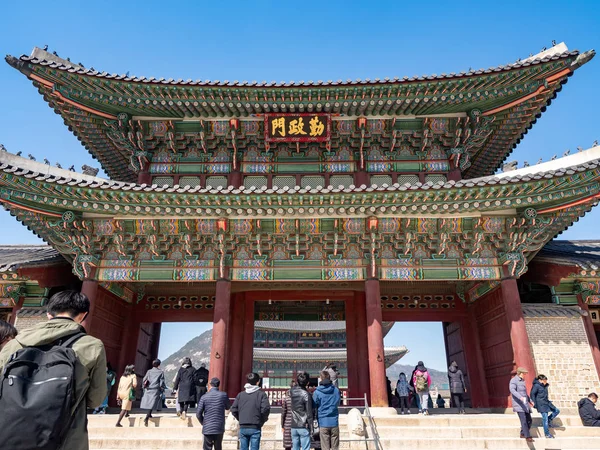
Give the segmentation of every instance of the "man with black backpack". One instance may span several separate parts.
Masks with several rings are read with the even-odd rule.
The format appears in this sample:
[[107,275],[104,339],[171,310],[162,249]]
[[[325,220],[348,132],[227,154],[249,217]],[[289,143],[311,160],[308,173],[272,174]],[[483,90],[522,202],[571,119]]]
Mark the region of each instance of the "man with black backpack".
[[23,331],[0,351],[0,371],[2,375],[0,382],[0,441],[3,448],[14,450],[42,449],[47,450],[85,450],[89,449],[86,409],[98,407],[106,396],[106,359],[104,347],[101,341],[88,335],[81,324],[89,313],[90,302],[84,294],[67,290],[56,294],[48,301],[47,308],[48,321]]

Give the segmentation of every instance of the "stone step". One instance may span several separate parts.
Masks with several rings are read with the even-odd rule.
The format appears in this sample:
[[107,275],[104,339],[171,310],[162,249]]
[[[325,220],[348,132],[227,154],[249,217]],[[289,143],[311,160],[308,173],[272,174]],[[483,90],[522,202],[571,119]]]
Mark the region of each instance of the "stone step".
[[551,439],[539,438],[534,438],[534,443],[528,443],[525,439],[515,438],[473,439],[457,439],[421,437],[417,439],[382,439],[381,443],[384,450],[402,449],[421,450],[472,450],[479,449],[502,450],[522,449],[549,450],[565,449],[572,450],[600,450],[600,440],[583,437],[571,437]]
[[[149,449],[156,450],[161,449],[166,449],[170,450],[175,449],[197,449],[202,448],[202,439],[183,439],[176,437],[165,437],[161,439],[129,438],[121,438],[117,439],[105,438],[100,439],[90,438],[90,449],[96,450],[101,449],[105,450],[112,449],[124,450],[129,449]],[[279,450],[283,447],[281,439],[275,440],[266,440],[266,438],[261,441],[260,448],[264,450]],[[237,440],[223,439],[223,449],[232,450],[237,448]],[[340,449],[350,449],[352,443],[344,441],[340,442]],[[360,450],[368,450],[363,442]],[[375,447],[370,445],[369,449]]]
[[[432,414],[428,416],[424,416],[419,414],[413,414],[409,415],[393,415],[374,417],[375,422],[378,427],[383,426],[434,426],[438,427],[455,426],[459,427],[478,426],[490,426],[488,427],[519,425],[518,417],[514,414],[484,414],[450,415],[446,414],[440,415]],[[564,416],[561,414],[553,423],[560,426],[583,426],[579,416]],[[542,426],[542,417],[533,415],[533,426]]]
[[[432,438],[445,438],[449,439],[478,438],[486,439],[495,438],[514,438],[519,432],[519,426],[508,427],[504,426],[489,427],[485,426],[455,427],[457,426],[441,427],[437,427],[421,426],[417,427],[403,426],[378,426],[377,431],[381,439],[403,439],[418,438],[424,436]],[[600,428],[596,427],[571,426],[551,429],[551,433],[557,437],[589,437],[600,438]],[[544,433],[542,427],[531,427],[532,436],[536,436],[543,437]]]

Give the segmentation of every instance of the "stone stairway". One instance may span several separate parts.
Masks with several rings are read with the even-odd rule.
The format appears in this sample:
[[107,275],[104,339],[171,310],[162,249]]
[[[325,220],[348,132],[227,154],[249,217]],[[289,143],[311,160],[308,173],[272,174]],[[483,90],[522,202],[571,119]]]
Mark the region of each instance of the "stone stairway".
[[[544,439],[541,418],[534,415],[532,432],[535,442],[529,443],[519,437],[519,421],[514,414],[486,414],[476,413],[464,415],[451,414],[449,409],[441,413],[428,416],[416,415],[380,416],[374,411],[377,430],[383,450],[405,449],[416,450],[424,449],[431,450],[456,449],[460,450],[483,449],[532,449],[545,450],[567,449],[574,450],[593,449],[600,450],[600,428],[583,427],[578,416],[562,415],[554,422],[561,427],[551,430],[556,439]],[[144,427],[142,414],[134,414],[122,422],[124,428],[115,428],[116,415],[89,416],[90,449],[120,450],[131,449],[171,450],[180,449],[201,449],[201,427],[193,415],[184,422],[171,413],[158,414],[150,422],[148,427]],[[282,449],[282,435],[279,414],[272,414],[269,421],[263,429],[261,449]],[[351,437],[347,430],[346,416],[340,415],[341,449],[377,450],[373,442],[348,441],[357,437]],[[237,439],[225,436],[224,449],[237,449]],[[367,420],[365,422],[367,437],[371,435]]]
[[457,415],[446,412],[436,414],[435,409],[431,416],[413,415],[386,416],[374,417],[383,450],[402,449],[418,450],[423,449],[433,450],[452,449],[464,450],[477,449],[535,449],[539,450],[574,449],[600,449],[600,428],[583,427],[578,416],[560,415],[554,423],[561,426],[550,430],[556,439],[545,439],[540,416],[535,414],[532,429],[533,443],[528,443],[519,437],[520,423],[515,414],[477,414]]
[[[182,449],[201,449],[202,437],[202,428],[193,413],[184,421],[170,413],[163,414],[155,413],[153,418],[149,422],[149,426],[145,427],[143,423],[144,416],[140,414],[134,414],[122,421],[123,428],[116,428],[115,424],[117,419],[117,415],[96,415],[88,416],[88,426],[90,441],[90,449],[107,449],[112,450],[135,449],[169,450]],[[262,430],[261,449],[282,449],[282,433],[279,414],[271,414],[269,421],[265,425]],[[226,435],[223,442],[224,449],[237,449],[237,439]],[[346,423],[345,416],[341,416],[341,439],[350,439],[346,429]],[[343,448],[350,449],[350,442],[344,442]],[[365,448],[364,443],[361,448]]]

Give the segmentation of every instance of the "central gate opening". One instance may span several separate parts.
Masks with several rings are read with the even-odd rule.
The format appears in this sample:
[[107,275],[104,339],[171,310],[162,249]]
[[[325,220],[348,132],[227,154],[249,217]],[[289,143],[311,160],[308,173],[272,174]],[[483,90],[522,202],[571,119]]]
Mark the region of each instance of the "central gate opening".
[[273,300],[255,302],[253,370],[263,376],[263,387],[267,390],[273,404],[279,404],[284,393],[288,390],[298,374],[304,372],[309,373],[312,385],[317,386],[319,373],[327,365],[334,366],[339,373],[338,378],[339,388],[345,393],[348,387],[347,368],[345,307],[343,301],[324,300],[320,301],[288,300],[283,301]]

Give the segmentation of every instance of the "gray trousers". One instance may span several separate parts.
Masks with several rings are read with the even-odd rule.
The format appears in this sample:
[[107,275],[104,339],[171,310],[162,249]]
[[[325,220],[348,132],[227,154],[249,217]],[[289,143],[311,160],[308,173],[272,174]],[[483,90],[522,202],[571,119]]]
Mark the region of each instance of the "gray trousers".
[[321,447],[322,450],[339,450],[339,427],[320,427],[319,432]]

